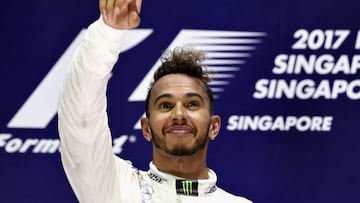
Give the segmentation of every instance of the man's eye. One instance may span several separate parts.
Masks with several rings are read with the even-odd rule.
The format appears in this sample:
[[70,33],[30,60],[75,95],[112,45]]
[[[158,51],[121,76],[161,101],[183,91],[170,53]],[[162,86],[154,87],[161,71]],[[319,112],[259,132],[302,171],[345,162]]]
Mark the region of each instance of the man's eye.
[[199,106],[199,102],[195,101],[192,101],[187,104],[187,106],[191,108],[198,107]]
[[167,109],[171,108],[171,105],[168,103],[161,103],[159,107],[161,109]]

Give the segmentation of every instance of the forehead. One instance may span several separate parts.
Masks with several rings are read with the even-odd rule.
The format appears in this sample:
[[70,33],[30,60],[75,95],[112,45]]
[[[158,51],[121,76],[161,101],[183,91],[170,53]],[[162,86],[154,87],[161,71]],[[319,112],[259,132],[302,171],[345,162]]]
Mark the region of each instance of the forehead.
[[189,93],[196,93],[200,95],[205,99],[207,99],[207,95],[205,86],[199,79],[185,75],[186,74],[180,74],[176,73],[178,74],[171,74],[164,76],[161,78],[154,84],[151,97],[154,98],[158,97],[160,95],[165,94],[169,94],[175,96],[182,96]]

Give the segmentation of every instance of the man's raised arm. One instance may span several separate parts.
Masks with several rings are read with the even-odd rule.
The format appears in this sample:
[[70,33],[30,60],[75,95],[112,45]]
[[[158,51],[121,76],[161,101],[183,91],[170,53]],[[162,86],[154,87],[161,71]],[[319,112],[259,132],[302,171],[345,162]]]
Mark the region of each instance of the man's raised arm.
[[[124,30],[134,28],[138,26],[140,21],[138,14],[140,10],[141,0],[100,0],[100,9],[102,17],[91,25],[89,27],[85,37],[77,51],[71,63],[60,94],[58,106],[59,131],[61,142],[61,155],[63,166],[69,181],[77,197],[80,202],[119,202],[120,198],[120,184],[119,163],[112,151],[112,140],[109,129],[106,111],[106,90],[108,79],[112,69],[118,58],[124,34]],[[126,170],[121,172],[127,174]]]

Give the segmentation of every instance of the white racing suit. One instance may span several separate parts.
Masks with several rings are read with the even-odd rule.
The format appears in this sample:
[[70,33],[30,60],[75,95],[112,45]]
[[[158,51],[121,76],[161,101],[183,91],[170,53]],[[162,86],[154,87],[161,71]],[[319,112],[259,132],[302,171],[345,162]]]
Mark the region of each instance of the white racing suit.
[[182,202],[193,203],[248,203],[247,199],[230,194],[216,186],[217,177],[215,173],[209,169],[209,179],[201,180],[188,180],[158,171],[151,162],[149,171],[139,171],[126,162],[115,155],[112,150],[112,140],[108,124],[107,113],[106,88],[111,71],[118,58],[124,34],[124,31],[114,29],[106,25],[101,18],[89,26],[86,36],[75,55],[63,85],[59,99],[58,109],[59,131],[61,142],[61,156],[64,169],[68,179],[79,201],[86,203],[178,203]]

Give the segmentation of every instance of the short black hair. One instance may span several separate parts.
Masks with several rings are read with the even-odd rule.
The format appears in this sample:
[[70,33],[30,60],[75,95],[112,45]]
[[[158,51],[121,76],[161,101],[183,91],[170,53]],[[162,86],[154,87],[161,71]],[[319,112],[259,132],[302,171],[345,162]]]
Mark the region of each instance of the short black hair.
[[205,59],[205,52],[197,50],[187,47],[179,47],[172,50],[166,51],[161,58],[162,65],[158,68],[154,74],[153,78],[153,82],[150,84],[146,98],[145,111],[146,117],[150,117],[149,106],[149,102],[153,86],[162,77],[170,74],[174,74],[178,73],[187,75],[191,77],[199,79],[204,85],[207,94],[209,99],[210,107],[210,114],[213,115],[214,111],[214,99],[213,92],[208,84],[211,80],[208,74],[203,68],[201,64]]

